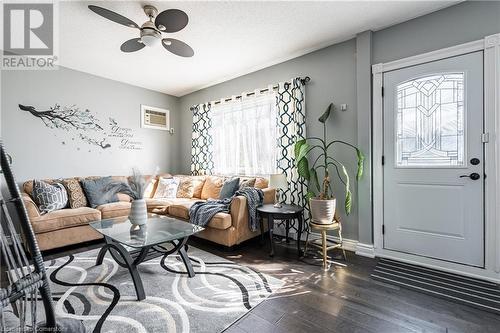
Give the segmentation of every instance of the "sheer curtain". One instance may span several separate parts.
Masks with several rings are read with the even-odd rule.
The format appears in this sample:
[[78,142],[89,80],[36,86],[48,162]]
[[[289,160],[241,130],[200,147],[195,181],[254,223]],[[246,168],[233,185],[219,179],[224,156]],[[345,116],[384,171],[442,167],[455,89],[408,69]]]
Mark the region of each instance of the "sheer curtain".
[[268,175],[277,172],[277,161],[279,128],[277,124],[277,97],[272,88],[268,92],[261,94],[257,91],[254,95],[248,97],[234,98],[230,101],[212,105],[211,115],[212,119],[213,157],[213,173],[224,175]]

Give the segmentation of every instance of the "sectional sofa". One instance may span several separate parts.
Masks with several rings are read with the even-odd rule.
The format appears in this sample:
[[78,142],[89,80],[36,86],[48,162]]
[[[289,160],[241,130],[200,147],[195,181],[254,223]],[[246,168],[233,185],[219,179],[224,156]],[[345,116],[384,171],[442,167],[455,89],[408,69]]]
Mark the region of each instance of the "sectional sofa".
[[[47,250],[101,238],[102,236],[90,227],[89,223],[98,220],[116,217],[128,216],[131,204],[131,198],[124,194],[118,194],[119,201],[102,205],[95,208],[87,207],[69,208],[53,211],[43,215],[41,214],[32,198],[33,181],[26,181],[22,187],[22,196],[34,231],[41,250]],[[225,178],[217,176],[196,176],[174,175],[178,178],[191,177],[194,184],[194,189],[192,197],[174,198],[155,198],[155,192],[160,177],[166,178],[173,177],[169,174],[163,174],[153,178],[149,177],[150,186],[148,191],[145,195],[149,212],[157,214],[171,216],[189,222],[189,208],[197,201],[203,201],[209,199],[217,199]],[[246,198],[242,196],[235,196],[232,200],[229,213],[218,213],[211,220],[203,231],[195,236],[229,247],[259,235],[260,231],[252,232],[248,226],[248,214]],[[263,190],[264,194],[264,203],[274,203],[275,190],[268,187],[268,183],[265,178],[255,177],[256,181],[254,186]],[[76,190],[71,187],[66,187],[70,198],[76,196]],[[115,180],[126,181],[128,177],[112,176]],[[91,177],[76,177],[65,180],[77,180],[76,185],[79,180]],[[46,183],[61,181],[61,179],[45,179]],[[252,177],[241,177],[242,182]]]

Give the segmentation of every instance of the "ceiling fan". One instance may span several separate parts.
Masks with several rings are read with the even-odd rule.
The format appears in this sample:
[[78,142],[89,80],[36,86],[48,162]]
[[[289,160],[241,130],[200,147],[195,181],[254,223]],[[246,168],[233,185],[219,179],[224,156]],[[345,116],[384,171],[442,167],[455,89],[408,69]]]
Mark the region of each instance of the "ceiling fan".
[[187,15],[184,11],[177,9],[169,9],[159,13],[155,7],[150,5],[146,5],[142,8],[149,19],[140,27],[133,21],[113,11],[94,5],[89,5],[88,8],[97,14],[105,18],[128,27],[140,30],[140,38],[134,38],[124,42],[120,48],[122,52],[134,52],[140,50],[146,46],[150,47],[156,45],[160,42],[165,49],[176,55],[184,57],[192,57],[194,53],[193,49],[187,44],[179,40],[172,38],[162,38],[162,33],[173,33],[182,30],[187,24],[189,19]]

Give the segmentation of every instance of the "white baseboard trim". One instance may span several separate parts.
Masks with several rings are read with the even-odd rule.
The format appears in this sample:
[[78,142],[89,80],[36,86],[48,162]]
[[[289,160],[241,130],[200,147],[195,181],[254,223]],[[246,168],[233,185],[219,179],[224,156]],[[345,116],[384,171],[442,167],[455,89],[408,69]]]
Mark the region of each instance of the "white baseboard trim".
[[[353,252],[357,255],[371,258],[375,257],[373,244],[368,244],[360,243],[356,240],[343,238],[343,249]],[[335,236],[327,235],[327,239],[337,242],[339,241],[339,238]],[[311,231],[310,237],[315,238],[319,238],[322,236],[319,234]]]
[[355,253],[360,256],[368,257],[371,258],[375,258],[374,248],[373,244],[366,244],[357,242],[356,252]]

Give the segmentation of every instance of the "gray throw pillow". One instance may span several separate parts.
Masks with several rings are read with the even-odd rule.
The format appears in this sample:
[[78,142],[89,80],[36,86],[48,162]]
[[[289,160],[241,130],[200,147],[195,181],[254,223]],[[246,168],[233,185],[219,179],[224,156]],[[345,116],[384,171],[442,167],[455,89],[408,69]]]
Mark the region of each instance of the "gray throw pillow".
[[225,181],[219,195],[219,199],[222,199],[231,198],[239,188],[240,177],[236,177]]
[[33,199],[37,205],[42,215],[47,213],[53,211],[64,208],[68,205],[68,197],[67,192],[65,188],[62,184],[58,183],[50,184],[46,182],[39,180],[33,180],[33,191],[32,193]]
[[119,200],[116,194],[110,187],[110,185],[113,181],[111,176],[94,179],[85,179],[81,180],[81,184],[86,196],[90,206],[94,208],[107,203],[117,202]]

